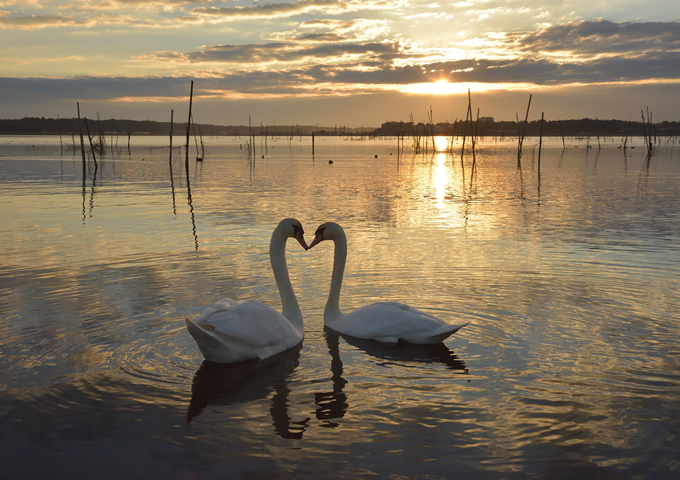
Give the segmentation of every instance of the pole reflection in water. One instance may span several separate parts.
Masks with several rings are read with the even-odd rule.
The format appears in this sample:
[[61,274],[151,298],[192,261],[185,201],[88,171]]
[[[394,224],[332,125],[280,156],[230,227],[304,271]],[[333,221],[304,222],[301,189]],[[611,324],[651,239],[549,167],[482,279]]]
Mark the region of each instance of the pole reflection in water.
[[177,215],[176,214],[176,201],[175,197],[174,180],[172,166],[172,151],[171,151],[170,155],[169,168],[170,176],[171,190],[172,196],[173,214]]
[[192,397],[186,413],[187,425],[203,413],[208,406],[225,406],[250,402],[267,397],[273,392],[270,411],[274,430],[279,437],[292,439],[301,438],[308,427],[309,418],[299,421],[292,421],[289,415],[289,378],[298,367],[302,342],[299,345],[279,354],[261,361],[250,361],[231,364],[222,364],[204,361],[194,377],[192,388]]
[[95,168],[93,174],[93,178],[91,187],[91,191],[89,205],[89,218],[92,218],[92,213],[94,206],[94,200],[96,188],[97,175],[98,169],[98,167],[95,163]]
[[193,208],[191,191],[189,175],[189,167],[186,163],[186,175],[188,202],[188,206],[190,207],[190,211],[192,226],[192,230],[194,238],[195,250],[198,250],[198,241],[196,229],[194,210]]
[[86,221],[86,171],[84,167],[83,169],[82,180],[82,221],[84,225]]
[[98,165],[95,164],[93,175],[92,183],[90,191],[89,208],[89,212],[86,213],[87,194],[86,190],[87,182],[87,177],[86,168],[83,169],[82,182],[82,219],[84,225],[89,214],[89,218],[92,218],[92,213],[94,206],[94,199],[96,191],[96,183],[97,179]]

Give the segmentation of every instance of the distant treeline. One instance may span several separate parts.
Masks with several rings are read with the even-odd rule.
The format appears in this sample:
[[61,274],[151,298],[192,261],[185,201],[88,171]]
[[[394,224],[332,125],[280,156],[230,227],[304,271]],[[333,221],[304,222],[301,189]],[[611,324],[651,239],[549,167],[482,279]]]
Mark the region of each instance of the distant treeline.
[[[207,137],[212,136],[248,136],[250,129],[253,135],[267,135],[286,136],[311,135],[313,132],[320,135],[352,135],[369,133],[375,128],[352,128],[343,126],[327,127],[296,125],[255,125],[227,126],[207,124],[196,124],[196,133]],[[0,120],[0,135],[66,135],[79,134],[78,118],[63,118],[59,119],[40,117],[25,117],[21,119]],[[169,135],[170,129],[170,122],[107,119],[103,120],[81,119],[83,132],[87,131],[85,121],[92,135],[118,135],[122,136],[135,135]],[[186,122],[173,123],[173,135],[186,135]]]
[[[541,124],[540,120],[528,122],[525,130],[523,121],[496,121],[491,117],[482,117],[478,122],[468,123],[466,132],[465,120],[458,120],[452,123],[448,122],[438,123],[432,126],[421,123],[415,124],[411,122],[386,122],[378,129],[372,132],[377,135],[421,135],[425,132],[436,135],[471,135],[475,128],[477,135],[483,136],[517,136],[522,133],[530,136],[539,135],[541,131]],[[566,137],[583,136],[642,136],[651,125],[643,125],[642,121],[604,120],[585,118],[577,120],[564,120],[544,121],[542,131],[543,136],[562,136]],[[680,135],[680,122],[665,122],[651,124],[654,135],[665,136],[669,135],[674,136]]]
[[[421,123],[405,122],[386,122],[379,128],[352,128],[344,126],[326,127],[306,125],[253,125],[227,126],[207,124],[196,124],[197,132],[206,137],[215,136],[248,136],[250,128],[253,135],[292,136],[317,134],[318,135],[371,135],[375,136],[414,135],[455,135],[472,134],[472,128],[477,128],[477,136],[516,136],[523,131],[523,122],[507,121],[496,121],[491,117],[482,117],[479,121],[467,126],[467,133],[464,120],[438,123],[432,126]],[[577,120],[562,120],[544,121],[543,128],[543,136],[605,136],[644,135],[645,127],[641,121],[605,120],[585,118]],[[41,117],[26,117],[21,119],[0,120],[0,135],[75,135],[79,133],[78,118],[57,119]],[[107,119],[103,120],[82,119],[82,129],[86,131],[85,120],[90,130],[91,135],[168,135],[170,130],[170,122]],[[663,136],[680,136],[680,122],[670,122],[652,123],[653,134]],[[540,135],[541,121],[531,121],[526,125],[525,135]],[[180,136],[186,134],[186,123],[173,123],[173,134]]]

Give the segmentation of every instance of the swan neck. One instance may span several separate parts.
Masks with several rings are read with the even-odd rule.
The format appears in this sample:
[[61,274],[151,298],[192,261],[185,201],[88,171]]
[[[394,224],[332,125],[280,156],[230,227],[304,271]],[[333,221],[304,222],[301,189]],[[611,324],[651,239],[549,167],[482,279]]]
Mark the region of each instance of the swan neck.
[[302,314],[290,280],[285,255],[285,250],[287,237],[276,231],[272,235],[270,246],[270,260],[276,283],[280,294],[282,305],[282,313],[296,328],[303,329]]
[[329,317],[337,316],[341,314],[339,303],[340,295],[346,262],[347,254],[347,243],[346,236],[343,234],[334,239],[334,257],[331,286],[325,310],[325,315]]

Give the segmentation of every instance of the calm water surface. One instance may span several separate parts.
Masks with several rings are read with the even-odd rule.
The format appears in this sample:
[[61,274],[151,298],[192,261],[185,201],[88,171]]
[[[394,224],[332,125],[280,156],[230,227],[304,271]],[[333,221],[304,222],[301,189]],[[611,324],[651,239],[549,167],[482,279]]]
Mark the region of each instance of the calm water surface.
[[[537,145],[527,145],[518,171],[515,142],[485,141],[474,159],[444,152],[397,155],[396,141],[317,138],[314,159],[309,139],[269,139],[252,161],[241,147],[245,139],[208,138],[205,162],[190,161],[188,176],[179,149],[170,155],[164,138],[134,137],[129,155],[126,143],[83,171],[80,157],[51,137],[0,137],[0,444],[3,478],[26,478],[162,478],[404,478],[551,478],[556,477],[677,478],[680,470],[680,146],[664,140],[649,161],[638,138],[625,152],[610,140],[599,150],[586,148],[585,141],[551,141],[543,146],[539,182]],[[308,253],[289,241],[288,265],[305,320],[304,344],[261,364],[226,366],[206,364],[182,320],[220,298],[254,298],[281,308],[268,257],[269,235],[279,220],[290,215],[302,221],[310,241],[318,224],[333,220],[346,227],[350,251],[340,305],[349,310],[377,300],[401,300],[452,322],[472,323],[437,348],[396,348],[325,333],[322,315],[330,280],[333,244],[326,242]]]

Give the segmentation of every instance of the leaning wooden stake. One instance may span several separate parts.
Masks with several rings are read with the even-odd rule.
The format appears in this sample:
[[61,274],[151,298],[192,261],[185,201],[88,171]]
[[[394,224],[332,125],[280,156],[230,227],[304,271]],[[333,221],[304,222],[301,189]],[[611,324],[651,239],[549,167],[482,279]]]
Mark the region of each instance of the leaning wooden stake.
[[95,153],[91,135],[90,134],[88,122],[86,116],[84,119],[87,132],[88,139],[90,144],[92,154],[95,166],[95,170],[98,167]]
[[173,116],[175,111],[171,109],[171,113],[170,132],[169,131],[170,138],[169,142],[170,146],[169,149],[170,150],[169,155],[169,170],[170,174],[171,188],[173,203],[173,213],[176,214],[175,192],[174,187],[174,182],[172,166],[172,151],[173,131],[174,127],[173,126],[174,120]]
[[644,114],[644,110],[641,110],[642,120],[643,129],[643,133],[645,140],[646,145],[647,143],[648,154],[651,150],[651,147],[648,141],[646,126],[646,124]]
[[86,159],[84,142],[80,114],[79,106],[79,102],[77,102],[78,122],[80,138],[81,148],[82,160],[83,168],[83,172],[85,172],[86,166]]
[[[198,143],[198,137],[196,134],[196,124],[194,121],[192,125],[193,131],[193,135],[194,137],[197,155],[196,157],[196,161],[202,161],[203,157],[199,150]],[[199,130],[200,132],[200,128],[199,126]]]
[[468,124],[468,120],[469,118],[471,122],[472,111],[471,113],[471,102],[470,89],[468,89],[468,97],[469,101],[467,110],[462,143],[461,156],[461,164],[463,164],[463,160],[465,144],[467,134]]
[[173,131],[173,120],[174,110],[171,109],[171,116],[170,129],[169,150],[170,150],[169,157],[170,170],[172,171],[172,151]]
[[474,172],[474,170],[476,162],[476,155],[475,150],[477,134],[478,134],[479,115],[480,111],[478,107],[477,116],[477,117],[474,130],[472,136],[472,147],[473,159],[472,168]]
[[191,82],[190,96],[190,100],[188,118],[187,126],[186,130],[185,161],[185,168],[187,172],[187,176],[188,178],[189,166],[189,151],[190,131],[192,115],[191,109],[192,111],[193,87],[193,79]]
[[58,126],[60,142],[60,146],[61,156],[63,156],[63,147],[61,130],[60,123],[60,119],[58,114],[57,118],[58,122]]
[[252,147],[252,151],[253,159],[255,156],[255,150],[254,137],[252,131],[251,117],[249,115],[249,141]]
[[522,133],[519,139],[518,150],[518,168],[522,168],[521,167],[522,145],[526,130],[526,128],[528,121],[528,115],[529,113],[532,96],[531,94],[530,96],[526,114],[523,128]]
[[539,141],[538,163],[538,177],[540,183],[541,167],[541,158],[542,140],[542,136],[544,120],[544,112],[542,112],[540,128]]

